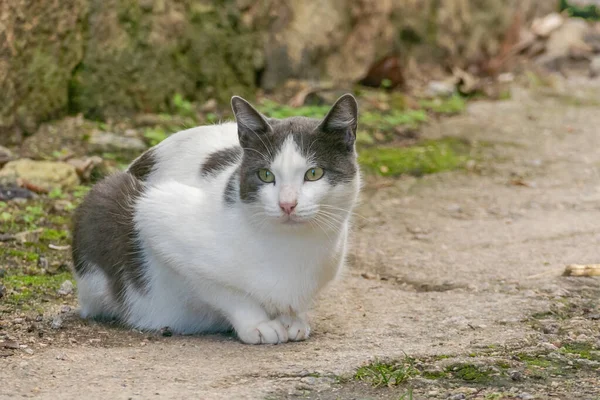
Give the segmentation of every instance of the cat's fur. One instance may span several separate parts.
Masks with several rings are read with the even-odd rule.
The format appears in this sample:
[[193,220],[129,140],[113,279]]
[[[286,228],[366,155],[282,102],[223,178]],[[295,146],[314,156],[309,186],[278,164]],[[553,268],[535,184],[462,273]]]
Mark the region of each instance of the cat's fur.
[[[243,99],[234,96],[232,104],[237,123],[198,127],[176,133],[136,159],[125,172],[112,175],[96,185],[76,212],[73,239],[73,255],[82,317],[115,317],[134,327],[153,330],[168,326],[177,333],[195,333],[233,329],[244,343],[275,343],[307,339],[310,331],[305,314],[320,289],[337,276],[344,262],[350,218],[358,195],[360,180],[354,145],[357,125],[357,103],[350,94],[338,100],[323,120],[305,118],[267,119]],[[304,180],[306,171],[315,167],[324,169],[324,177],[315,181]],[[266,183],[259,179],[258,170],[267,167],[275,176],[275,183]]]

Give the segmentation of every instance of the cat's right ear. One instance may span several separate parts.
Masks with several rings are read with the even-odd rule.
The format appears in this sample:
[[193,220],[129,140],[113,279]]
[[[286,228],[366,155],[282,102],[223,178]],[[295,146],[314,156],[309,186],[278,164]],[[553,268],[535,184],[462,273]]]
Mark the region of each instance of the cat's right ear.
[[248,102],[239,96],[233,96],[231,100],[231,106],[237,122],[239,140],[243,147],[246,147],[245,143],[254,139],[258,138],[262,135],[272,132],[272,129],[265,117]]

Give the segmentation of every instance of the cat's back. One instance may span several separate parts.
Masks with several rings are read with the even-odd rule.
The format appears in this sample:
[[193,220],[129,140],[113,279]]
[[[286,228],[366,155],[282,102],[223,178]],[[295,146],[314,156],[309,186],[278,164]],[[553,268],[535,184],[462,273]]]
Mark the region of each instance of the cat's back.
[[237,161],[238,155],[241,156],[241,148],[238,141],[237,126],[234,122],[215,125],[201,126],[177,132],[147,151],[131,163],[128,169],[129,172],[142,181],[154,184],[169,180],[174,180],[178,182],[194,186],[201,186],[206,175],[202,170],[212,160],[220,165]]

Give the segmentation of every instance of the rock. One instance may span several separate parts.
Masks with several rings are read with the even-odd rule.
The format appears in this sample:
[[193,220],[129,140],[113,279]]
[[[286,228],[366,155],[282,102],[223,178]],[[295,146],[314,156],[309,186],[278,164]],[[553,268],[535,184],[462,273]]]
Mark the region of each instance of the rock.
[[0,298],[1,300],[4,296],[4,292],[5,294],[6,288],[2,285],[0,284]]
[[455,84],[455,80],[453,78],[452,80],[440,81],[429,81],[426,91],[427,96],[432,97],[449,97],[456,92]]
[[11,151],[7,148],[2,146],[0,146],[0,167],[1,167],[10,161],[14,160],[16,158],[15,157]]
[[92,173],[95,169],[102,166],[103,162],[102,158],[98,156],[91,156],[93,157],[77,158],[68,159],[67,163],[75,167],[77,173],[80,178],[84,181],[89,181]]
[[558,13],[554,12],[542,18],[537,18],[533,20],[531,27],[531,31],[536,35],[540,37],[546,38],[554,31],[562,26],[564,19],[562,15]]
[[134,137],[128,137],[108,132],[94,131],[89,139],[88,145],[90,151],[102,153],[103,152],[109,152],[113,151],[120,152],[141,152],[146,150],[147,146],[141,139]]
[[61,295],[69,295],[73,293],[74,287],[73,283],[69,280],[65,280],[61,285],[58,291],[58,294]]
[[67,313],[71,311],[71,307],[67,305],[63,305],[60,310],[61,313]]
[[542,65],[549,66],[555,61],[559,61],[568,57],[578,57],[590,54],[592,49],[589,45],[585,43],[584,38],[589,27],[585,21],[577,19],[569,19],[558,29],[551,34],[546,45],[546,53],[539,57],[536,62]]
[[590,63],[589,70],[590,77],[594,78],[600,75],[600,56],[595,56],[591,61]]
[[523,374],[519,371],[515,370],[516,371],[510,371],[509,375],[513,381],[517,381],[518,382],[523,380],[524,378]]
[[214,99],[209,99],[200,107],[200,111],[204,113],[214,112],[217,110],[218,104],[216,100]]
[[530,400],[535,398],[536,397],[528,393],[524,392],[517,394],[517,396],[518,398],[524,400]]
[[7,185],[21,186],[18,184],[25,180],[29,184],[37,186],[44,190],[49,191],[54,188],[69,188],[77,185],[81,183],[74,167],[64,162],[42,161],[36,161],[28,159],[20,159],[8,163],[0,171],[0,185]]
[[389,55],[379,60],[371,66],[364,77],[359,82],[361,85],[378,88],[383,87],[388,89],[392,89],[403,85],[405,80],[403,70],[402,63],[399,57],[395,55]]
[[12,349],[19,349],[19,346],[17,342],[10,340],[5,340],[7,341],[0,342],[0,346],[1,348]]
[[23,349],[24,352],[29,355],[33,355],[34,353],[34,351],[30,348],[27,348]]
[[53,319],[51,324],[51,328],[54,329],[59,329],[61,328],[63,324],[63,320],[61,316],[60,315],[56,315]]
[[26,199],[33,198],[37,195],[31,191],[27,189],[18,187],[13,185],[6,186],[0,185],[0,201],[5,201],[17,199]]
[[462,400],[466,398],[466,397],[463,393],[460,393],[452,395],[447,398],[449,400]]
[[27,231],[20,232],[14,235],[15,239],[20,242],[23,243],[35,243],[39,241],[39,238],[44,229],[42,228],[38,228],[38,229]]

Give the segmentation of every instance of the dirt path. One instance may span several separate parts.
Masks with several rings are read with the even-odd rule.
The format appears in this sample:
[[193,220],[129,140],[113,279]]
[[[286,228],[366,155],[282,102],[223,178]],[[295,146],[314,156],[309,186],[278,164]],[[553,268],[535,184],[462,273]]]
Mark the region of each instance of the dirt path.
[[[454,373],[435,381],[416,376],[412,381],[415,398],[481,398],[493,392],[509,393],[492,398],[545,398],[553,393],[558,398],[598,399],[599,395],[597,351],[600,344],[600,279],[559,277],[568,263],[600,263],[600,84],[583,80],[568,82],[562,93],[546,96],[516,89],[511,101],[473,103],[466,114],[426,128],[425,135],[433,138],[448,135],[478,140],[485,144],[484,157],[471,172],[454,172],[419,178],[372,182],[365,190],[357,224],[350,268],[344,280],[326,292],[312,315],[314,334],[308,342],[269,347],[246,346],[223,336],[160,338],[93,325],[88,337],[68,345],[49,346],[45,351],[0,359],[0,398],[27,396],[43,398],[129,398],[138,399],[306,397],[339,398],[398,398],[408,387],[372,390],[369,385],[332,377],[351,376],[357,368],[376,357],[402,359],[407,354],[420,360],[421,368],[441,368],[468,358],[476,365],[499,365],[498,359],[508,363],[496,376],[512,376],[512,380],[459,380]],[[546,370],[563,365],[566,369],[539,379],[534,376],[536,365],[523,355],[539,351],[561,355],[564,364],[547,357]],[[580,343],[581,353],[557,350],[565,343]],[[69,324],[60,333],[69,338]]]

